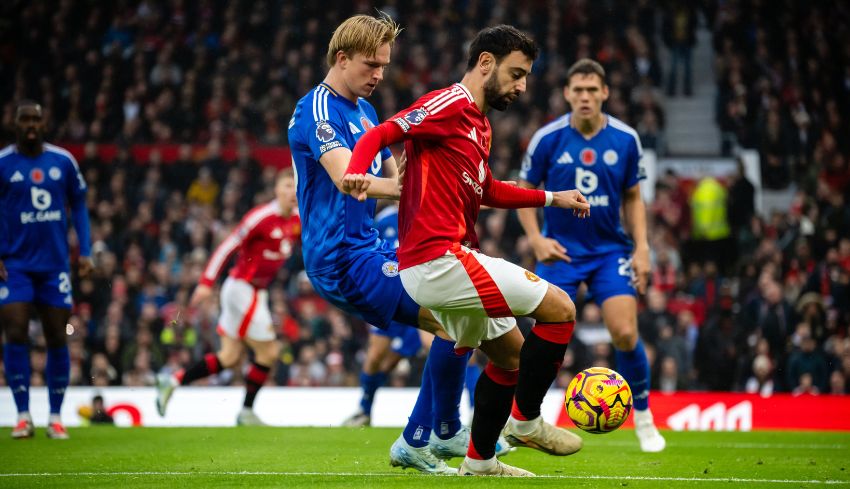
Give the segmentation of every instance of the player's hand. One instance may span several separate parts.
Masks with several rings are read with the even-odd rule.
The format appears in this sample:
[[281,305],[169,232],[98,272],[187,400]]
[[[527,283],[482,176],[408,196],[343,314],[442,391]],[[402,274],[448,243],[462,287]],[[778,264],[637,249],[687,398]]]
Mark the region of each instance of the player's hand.
[[573,214],[580,218],[585,218],[590,216],[590,205],[586,198],[577,190],[567,190],[563,191],[554,192],[552,205],[558,207],[573,210]]
[[189,303],[189,307],[193,308],[198,306],[212,296],[213,291],[211,287],[204,285],[198,285],[195,289],[190,299]]
[[83,257],[81,256],[78,261],[78,275],[80,278],[84,278],[88,276],[92,273],[94,269],[94,265],[91,257]]
[[635,286],[640,294],[645,294],[651,270],[649,248],[644,246],[636,248],[632,256],[632,267],[635,277]]
[[558,260],[562,260],[567,262],[571,262],[571,258],[567,254],[567,249],[556,240],[540,235],[529,240],[535,255],[537,261],[547,264],[551,264]]
[[351,195],[359,201],[364,202],[367,197],[367,190],[369,187],[371,182],[365,174],[345,174],[341,182],[341,186],[344,192]]
[[4,281],[8,280],[8,273],[2,260],[0,260],[0,280]]

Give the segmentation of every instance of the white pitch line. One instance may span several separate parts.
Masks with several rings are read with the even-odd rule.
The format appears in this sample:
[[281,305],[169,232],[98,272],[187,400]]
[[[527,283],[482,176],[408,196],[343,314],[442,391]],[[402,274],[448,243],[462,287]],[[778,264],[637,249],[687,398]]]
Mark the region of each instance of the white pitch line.
[[[719,443],[713,444],[691,443],[684,443],[667,441],[667,447],[673,447],[702,448],[722,448],[745,449],[767,449],[771,448],[782,449],[806,449],[829,450],[843,450],[848,448],[848,445],[840,444],[784,444],[762,443]],[[600,442],[601,446],[621,446],[628,447],[635,446],[635,442],[621,441]]]
[[[378,478],[387,477],[410,477],[411,475],[400,473],[319,472],[233,471],[203,472],[149,471],[130,472],[117,471],[115,472],[55,472],[33,473],[0,473],[0,477],[75,477],[144,476],[230,476],[234,475],[247,476],[337,476],[370,477]],[[720,478],[668,477],[640,476],[571,475],[538,475],[537,478],[550,479],[579,480],[585,479],[600,480],[619,480],[673,482],[691,482],[758,483],[845,485],[850,484],[850,480],[799,480],[777,479],[735,478],[734,477]]]

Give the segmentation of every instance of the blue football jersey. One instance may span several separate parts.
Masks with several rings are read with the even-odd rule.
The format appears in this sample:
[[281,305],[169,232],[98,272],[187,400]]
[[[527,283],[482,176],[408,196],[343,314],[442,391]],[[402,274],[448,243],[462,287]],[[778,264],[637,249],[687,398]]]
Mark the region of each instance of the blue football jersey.
[[45,143],[43,152],[34,159],[18,153],[14,144],[0,151],[0,257],[7,268],[33,272],[64,270],[69,267],[68,223],[67,208],[71,210],[80,245],[80,251],[83,256],[89,256],[91,249],[89,224],[86,206],[86,184],[75,159],[64,149]]
[[[351,149],[363,134],[378,123],[378,117],[373,107],[361,97],[356,104],[338,94],[326,84],[320,84],[298,102],[289,124],[288,135],[296,178],[297,198],[302,221],[302,247],[306,272],[321,272],[337,267],[344,262],[350,251],[372,248],[380,244],[378,233],[373,227],[376,201],[371,199],[361,202],[339,191],[318,159],[327,152],[340,147]],[[393,155],[385,147],[372,164],[369,172],[380,177],[383,161]]]
[[375,217],[375,227],[382,239],[388,243],[394,248],[397,248],[399,244],[398,225],[398,207],[395,205],[390,205],[381,210]]
[[591,217],[583,219],[573,216],[572,211],[553,207],[545,207],[543,234],[562,243],[571,257],[591,256],[616,251],[630,251],[633,245],[621,226],[620,210],[623,193],[645,177],[641,163],[642,148],[636,131],[612,116],[606,114],[606,123],[599,133],[587,140],[570,124],[570,114],[566,114],[543,127],[534,134],[523,160],[520,177],[534,185],[544,184],[544,189],[552,191],[578,189],[591,203]]

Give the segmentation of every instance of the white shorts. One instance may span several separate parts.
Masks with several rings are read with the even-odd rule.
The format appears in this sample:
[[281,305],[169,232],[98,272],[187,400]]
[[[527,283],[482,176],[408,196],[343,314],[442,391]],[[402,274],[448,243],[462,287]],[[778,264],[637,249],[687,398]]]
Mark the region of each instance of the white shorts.
[[257,289],[245,280],[228,277],[221,288],[220,299],[221,312],[217,329],[219,335],[237,339],[247,338],[258,341],[270,341],[277,338],[273,328],[273,323],[268,303],[268,292],[264,289]]
[[525,269],[502,259],[491,257],[465,247],[456,245],[443,256],[401,271],[400,276],[405,290],[419,305],[430,310],[459,347],[477,348],[482,341],[495,339],[507,333],[517,325],[514,316],[523,316],[532,313],[541,303],[548,289],[548,283]]

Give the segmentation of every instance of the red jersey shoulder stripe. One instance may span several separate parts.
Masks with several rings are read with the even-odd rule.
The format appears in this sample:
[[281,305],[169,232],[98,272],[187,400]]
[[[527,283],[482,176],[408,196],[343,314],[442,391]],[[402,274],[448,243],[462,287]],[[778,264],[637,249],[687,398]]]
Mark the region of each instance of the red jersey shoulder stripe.
[[259,206],[249,211],[239,224],[215,250],[212,255],[202,275],[202,281],[211,283],[215,281],[224,265],[232,254],[237,250],[247,236],[265,219],[278,213],[277,205],[276,201],[271,203]]

